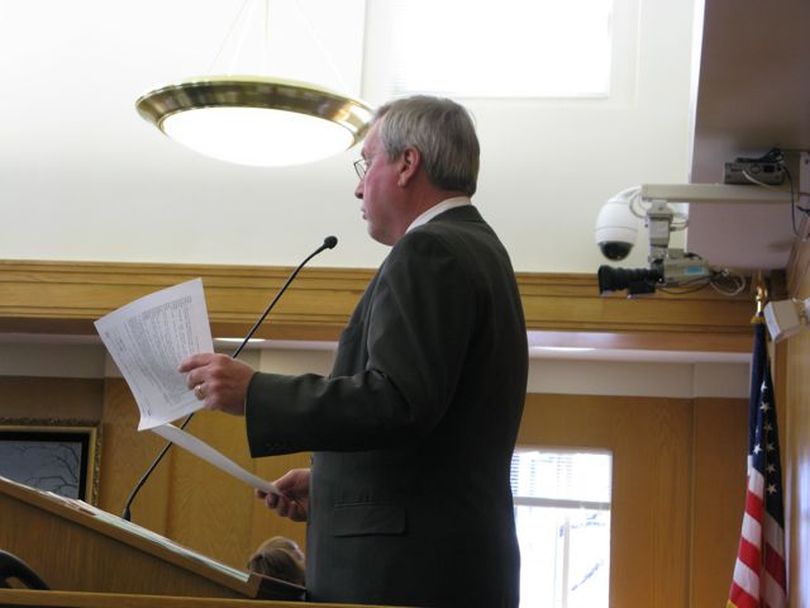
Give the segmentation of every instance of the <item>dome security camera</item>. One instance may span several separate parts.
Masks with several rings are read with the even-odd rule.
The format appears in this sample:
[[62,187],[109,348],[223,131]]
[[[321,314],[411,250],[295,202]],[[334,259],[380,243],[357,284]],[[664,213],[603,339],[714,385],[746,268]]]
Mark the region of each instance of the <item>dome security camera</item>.
[[638,189],[634,188],[625,191],[610,199],[602,206],[597,217],[595,232],[595,240],[603,255],[610,260],[617,261],[625,259],[629,254],[635,243],[640,220],[630,209],[629,201],[632,196],[638,193]]

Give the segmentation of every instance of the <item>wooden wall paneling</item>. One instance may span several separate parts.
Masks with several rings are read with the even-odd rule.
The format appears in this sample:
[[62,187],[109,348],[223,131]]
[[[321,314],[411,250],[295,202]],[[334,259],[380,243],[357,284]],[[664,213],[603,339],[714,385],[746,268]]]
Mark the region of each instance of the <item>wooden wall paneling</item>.
[[692,565],[691,606],[698,608],[702,606],[724,606],[727,599],[737,552],[746,491],[748,405],[745,399],[700,398],[695,400],[694,413],[693,505],[692,522]]
[[[778,406],[785,415],[785,423],[780,433],[783,449],[783,471],[786,494],[786,529],[788,557],[789,608],[803,608],[810,605],[810,578],[806,575],[810,568],[810,492],[810,379],[810,330],[804,329],[796,335],[777,345],[777,351],[785,352],[785,367],[783,377],[777,379],[777,385],[785,390],[785,398]],[[810,297],[810,242],[796,242],[787,272],[787,283],[790,296],[801,299]]]
[[[810,605],[810,578],[806,575],[810,569],[810,381],[807,376],[810,371],[810,330],[805,329],[801,333],[790,338],[785,344],[787,352],[786,389],[786,420],[784,430],[780,429],[780,438],[783,448],[782,460],[783,464],[784,486],[786,490],[786,525],[790,608],[803,608]],[[810,296],[810,284],[804,292]]]
[[688,605],[688,554],[690,499],[691,405],[688,400],[529,394],[518,440],[521,445],[574,446],[610,449],[614,456],[611,575],[611,605],[632,607],[663,608]]
[[98,379],[14,377],[0,377],[0,418],[52,420],[78,420],[92,422],[97,422],[101,420],[103,397],[103,381]]
[[[104,402],[102,421],[103,437],[99,507],[113,514],[121,515],[127,496],[165,443],[163,439],[148,431],[138,432],[139,410],[123,378],[108,378],[105,383]],[[132,521],[159,534],[165,535],[167,528],[167,506],[169,498],[171,464],[174,457],[173,448],[150,477],[132,504]]]
[[[253,488],[182,448],[177,448],[173,462],[169,495],[167,536],[206,555],[243,570],[251,551],[249,544],[252,521],[252,504],[255,499]],[[249,471],[253,468],[248,451],[243,418],[215,412],[200,411],[196,413],[186,430]]]
[[[787,291],[794,297],[808,297],[810,294],[810,241],[806,241],[802,242],[797,240],[794,245],[786,271],[786,277]],[[802,225],[805,232],[810,224],[810,220],[803,220]]]
[[[646,411],[640,417],[647,422],[652,441],[651,445],[646,447],[651,458],[642,465],[646,474],[653,475],[655,492],[650,513],[652,555],[655,570],[658,575],[653,580],[653,606],[678,605],[678,600],[687,606],[689,577],[691,493],[692,425],[693,406],[688,402],[673,403],[669,402],[649,413],[644,405],[640,407]],[[640,478],[640,471],[633,474],[629,479]],[[665,572],[670,572],[670,577],[665,576]]]

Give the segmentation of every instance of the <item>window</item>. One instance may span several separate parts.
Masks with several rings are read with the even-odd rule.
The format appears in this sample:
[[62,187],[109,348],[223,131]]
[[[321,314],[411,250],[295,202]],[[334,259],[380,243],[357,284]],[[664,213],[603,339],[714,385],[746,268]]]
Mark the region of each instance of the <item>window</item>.
[[[368,4],[364,77],[364,96],[386,98],[420,92],[467,98],[607,98],[611,93],[614,63],[627,60],[624,41],[633,22],[625,7],[631,0],[498,0],[387,0]],[[614,11],[614,1],[621,5]]]
[[511,480],[515,506],[515,518],[521,553],[521,606],[536,608],[607,608],[609,604],[610,523],[612,459],[611,453],[568,450],[534,450],[518,448],[512,457]]

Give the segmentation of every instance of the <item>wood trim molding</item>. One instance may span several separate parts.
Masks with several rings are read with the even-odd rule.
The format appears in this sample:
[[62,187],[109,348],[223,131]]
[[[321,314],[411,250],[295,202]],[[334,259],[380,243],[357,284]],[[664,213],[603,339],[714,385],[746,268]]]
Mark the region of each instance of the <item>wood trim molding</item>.
[[592,274],[519,273],[518,278],[528,329],[555,331],[650,332],[662,333],[681,332],[694,332],[724,334],[732,333],[750,334],[750,320],[754,310],[752,298],[746,293],[733,297],[723,296],[709,288],[693,293],[678,295],[659,292],[654,295],[629,299],[621,294],[599,296],[596,276]]
[[[214,336],[243,336],[292,269],[280,267],[0,260],[0,332],[50,333],[95,335],[93,321],[123,304],[164,287],[202,276]],[[571,332],[634,332],[647,335],[681,333],[750,336],[750,317],[754,309],[748,292],[731,298],[708,289],[685,295],[658,294],[630,300],[620,295],[599,296],[595,274],[518,273],[518,280],[529,330]],[[305,340],[335,340],[374,273],[374,269],[312,268],[303,270],[258,333],[256,337]]]
[[[243,335],[286,279],[291,269],[274,267],[76,262],[0,261],[0,331],[20,331],[41,333],[95,334],[93,321],[120,306],[149,293],[197,277],[203,277],[209,314],[215,335]],[[332,339],[337,336],[372,275],[369,270],[304,269],[258,333],[257,337],[312,339]]]

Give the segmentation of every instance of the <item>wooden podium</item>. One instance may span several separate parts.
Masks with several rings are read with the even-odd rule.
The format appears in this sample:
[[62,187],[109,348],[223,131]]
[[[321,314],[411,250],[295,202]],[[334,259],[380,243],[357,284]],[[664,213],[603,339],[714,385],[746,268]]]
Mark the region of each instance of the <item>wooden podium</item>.
[[303,600],[303,588],[285,582],[236,569],[201,555],[148,530],[82,502],[35,489],[0,477],[0,548],[13,553],[30,565],[52,589],[60,591],[247,599]]

